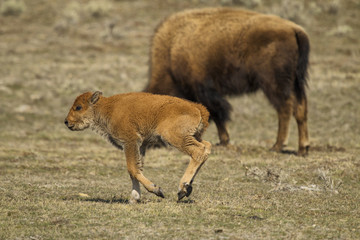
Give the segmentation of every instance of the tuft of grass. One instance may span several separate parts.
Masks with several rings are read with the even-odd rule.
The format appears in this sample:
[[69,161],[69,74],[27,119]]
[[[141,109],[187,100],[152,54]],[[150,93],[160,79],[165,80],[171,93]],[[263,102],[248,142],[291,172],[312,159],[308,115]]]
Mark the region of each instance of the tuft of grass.
[[62,13],[63,18],[70,24],[75,24],[79,23],[81,11],[81,7],[80,3],[76,2],[70,2],[65,8]]
[[22,14],[26,9],[26,6],[23,0],[3,0],[1,3],[0,7],[0,11],[1,15],[6,16],[18,16]]
[[278,5],[273,5],[271,9],[271,13],[292,21],[299,24],[306,24],[306,17],[304,9],[305,9],[305,6],[303,1],[295,0],[281,0],[280,4]]
[[330,1],[322,2],[319,4],[322,9],[322,11],[328,14],[333,15],[337,15],[339,13],[340,7],[340,0],[334,0]]
[[109,11],[110,11],[112,7],[112,3],[108,1],[100,1],[92,0],[85,5],[85,9],[84,9],[87,14],[94,18],[100,18],[109,15]]
[[232,5],[245,7],[250,9],[254,8],[263,4],[262,1],[263,0],[222,0],[221,3],[223,5]]
[[328,34],[329,36],[344,37],[348,36],[349,34],[353,32],[353,30],[351,26],[347,25],[340,25],[330,30]]

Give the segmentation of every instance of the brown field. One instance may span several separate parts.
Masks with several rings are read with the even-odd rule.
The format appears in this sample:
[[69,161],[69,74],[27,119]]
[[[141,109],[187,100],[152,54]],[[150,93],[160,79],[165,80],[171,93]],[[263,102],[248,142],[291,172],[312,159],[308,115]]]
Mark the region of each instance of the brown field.
[[[360,20],[360,4],[358,0],[301,1],[279,0],[275,1],[255,0],[188,0],[184,1],[166,0],[133,0],[82,1],[59,0],[0,0],[0,239],[360,239]],[[154,27],[168,14],[188,8],[222,5],[249,8],[260,12],[276,14],[297,22],[307,30],[312,44],[308,93],[309,105],[309,129],[311,141],[310,155],[305,158],[289,154],[279,154],[268,151],[276,139],[277,115],[261,93],[230,99],[234,109],[230,125],[231,146],[227,148],[214,146],[212,153],[195,180],[192,195],[184,201],[177,203],[177,186],[188,162],[188,157],[174,149],[158,149],[148,151],[145,162],[145,174],[163,189],[166,198],[162,199],[143,191],[141,204],[129,204],[131,184],[127,171],[124,154],[90,131],[72,132],[66,129],[63,121],[75,97],[85,91],[101,90],[106,95],[142,90],[147,81],[149,43]],[[293,119],[290,133],[289,152],[297,149],[297,129]],[[211,124],[204,138],[215,145],[218,141],[215,126]]]

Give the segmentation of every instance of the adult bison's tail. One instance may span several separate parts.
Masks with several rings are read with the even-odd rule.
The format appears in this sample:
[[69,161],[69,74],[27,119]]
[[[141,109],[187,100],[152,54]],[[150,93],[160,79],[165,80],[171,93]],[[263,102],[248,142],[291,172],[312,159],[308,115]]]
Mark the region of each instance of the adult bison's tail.
[[308,37],[304,31],[296,28],[295,33],[296,39],[298,47],[298,54],[299,54],[297,66],[296,71],[295,90],[297,99],[300,101],[305,97],[306,97],[305,88],[307,86],[308,68],[309,55],[310,49],[310,45]]

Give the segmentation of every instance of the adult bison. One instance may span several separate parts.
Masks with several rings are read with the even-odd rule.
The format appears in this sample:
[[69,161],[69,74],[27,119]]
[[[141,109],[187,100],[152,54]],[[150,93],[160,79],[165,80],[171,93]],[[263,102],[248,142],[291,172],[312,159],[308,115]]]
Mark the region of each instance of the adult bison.
[[287,141],[290,118],[292,113],[297,121],[299,140],[298,155],[306,155],[309,147],[307,124],[307,100],[305,91],[307,74],[308,58],[310,48],[308,36],[301,27],[292,22],[273,16],[240,9],[224,8],[206,8],[208,9],[189,10],[174,14],[165,19],[156,29],[152,42],[150,61],[150,71],[148,84],[144,91],[153,93],[177,96],[201,103],[207,107],[217,127],[220,143],[226,146],[229,142],[229,135],[225,125],[230,119],[231,104],[223,97],[227,95],[237,95],[254,92],[260,88],[277,111],[279,120],[277,140],[271,149],[280,153]]

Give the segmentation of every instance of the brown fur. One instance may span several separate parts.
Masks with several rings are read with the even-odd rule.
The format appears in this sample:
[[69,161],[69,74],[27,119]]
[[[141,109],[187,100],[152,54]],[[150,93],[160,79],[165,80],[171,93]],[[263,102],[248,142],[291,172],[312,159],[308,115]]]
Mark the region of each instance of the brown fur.
[[306,155],[309,147],[307,124],[307,102],[305,90],[307,74],[308,56],[310,47],[307,35],[301,27],[289,21],[277,17],[239,9],[221,8],[210,8],[206,9],[184,11],[170,16],[157,27],[152,42],[150,61],[150,79],[145,91],[153,93],[177,96],[201,103],[206,106],[217,127],[220,140],[220,144],[226,145],[229,141],[229,135],[225,125],[230,118],[231,107],[224,97],[228,95],[238,95],[254,92],[259,89],[263,91],[270,102],[278,112],[279,126],[277,141],[272,149],[281,152],[287,140],[290,119],[293,114],[298,124],[299,134],[299,155]]
[[125,151],[128,171],[133,182],[132,201],[139,201],[140,197],[140,189],[139,182],[149,191],[161,197],[164,197],[162,190],[144,176],[142,172],[143,158],[145,155],[146,145],[159,138],[163,141],[173,146],[192,157],[185,173],[180,182],[178,195],[179,200],[185,196],[189,196],[192,189],[191,185],[196,174],[204,162],[206,161],[211,148],[211,144],[201,139],[201,136],[207,127],[208,123],[209,114],[204,106],[174,97],[155,95],[147,93],[135,93],[121,94],[109,97],[103,97],[100,92],[91,93],[87,92],[77,97],[66,118],[65,123],[70,130],[83,130],[89,127],[105,137],[115,146]]

